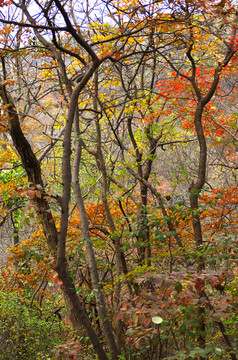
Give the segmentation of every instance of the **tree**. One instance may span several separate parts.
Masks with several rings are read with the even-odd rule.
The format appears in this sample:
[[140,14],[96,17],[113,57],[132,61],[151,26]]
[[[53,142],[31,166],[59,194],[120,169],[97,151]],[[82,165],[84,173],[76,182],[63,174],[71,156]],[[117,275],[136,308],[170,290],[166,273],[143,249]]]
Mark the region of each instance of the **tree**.
[[[213,120],[218,108],[217,100],[226,87],[220,80],[223,75],[231,78],[235,72],[232,66],[236,59],[237,36],[235,7],[228,1],[220,3],[196,1],[142,2],[133,1],[125,3],[102,2],[94,15],[87,2],[77,5],[69,1],[63,6],[59,0],[44,3],[34,2],[35,10],[23,1],[13,2],[14,17],[1,20],[10,35],[3,31],[2,70],[0,93],[3,109],[3,131],[18,159],[28,178],[29,188],[20,187],[16,199],[29,196],[42,227],[49,253],[54,259],[54,269],[57,273],[71,322],[80,335],[85,332],[90,339],[99,359],[118,359],[120,354],[127,355],[123,348],[131,343],[143,353],[142,348],[149,344],[151,358],[170,356],[196,356],[203,360],[214,348],[206,345],[208,314],[215,312],[215,302],[224,301],[223,295],[208,293],[209,285],[214,281],[215,291],[220,291],[224,278],[218,271],[213,271],[206,259],[207,254],[220,250],[210,242],[213,237],[201,227],[219,211],[214,202],[204,191],[207,169],[207,144],[224,135],[230,136],[229,123],[234,115],[229,114],[229,121]],[[87,283],[95,301],[99,325],[91,321],[82,294],[77,294],[76,283],[73,264],[68,246],[71,228],[74,232],[76,227],[81,227],[80,260],[88,270]],[[159,173],[159,163],[168,159],[168,146],[175,147],[179,153],[192,144],[195,165],[190,172],[185,169],[191,164],[188,157],[185,165],[176,168],[175,178],[168,177],[168,187],[164,183],[169,171],[165,168]],[[191,335],[197,346],[194,350],[191,344],[183,347],[166,335],[167,346],[160,336],[168,331],[174,336],[175,327],[180,335],[192,329]],[[36,135],[37,145],[24,134],[24,126],[30,126],[30,119],[39,119],[46,131]],[[234,346],[218,311],[217,323],[223,336],[231,359],[236,359]],[[86,186],[84,179],[90,178],[99,195],[83,197]],[[153,298],[165,309],[162,315],[168,319],[160,329],[157,314],[159,310]],[[101,239],[108,244],[109,249],[99,248],[93,243]],[[98,180],[87,174],[89,161]],[[155,269],[160,259],[164,259],[158,274]],[[118,307],[123,307],[125,316],[120,312],[112,318]],[[186,194],[181,200],[178,189],[182,187]],[[212,206],[211,212],[202,210],[207,204]],[[76,247],[78,239],[74,234],[71,240]],[[22,63],[33,65],[27,72]],[[108,268],[103,267],[99,260],[107,262]],[[185,317],[193,319],[187,327]],[[128,339],[123,338],[123,331],[128,331]],[[170,194],[162,194],[164,185]],[[8,213],[17,213],[13,205]],[[14,85],[11,81],[16,72],[17,77]],[[219,238],[222,230],[217,228],[216,233]],[[203,240],[210,237],[209,246]],[[179,326],[176,317],[184,321]],[[171,191],[173,181],[177,190]],[[107,292],[109,283],[113,293]],[[132,322],[136,329],[130,332]],[[82,258],[85,250],[86,264]],[[56,159],[62,156],[62,164]],[[51,192],[45,180],[50,182]],[[54,176],[52,174],[52,153]],[[106,343],[100,337],[101,331]],[[187,237],[190,242],[187,250]],[[78,10],[84,17],[77,15]]]

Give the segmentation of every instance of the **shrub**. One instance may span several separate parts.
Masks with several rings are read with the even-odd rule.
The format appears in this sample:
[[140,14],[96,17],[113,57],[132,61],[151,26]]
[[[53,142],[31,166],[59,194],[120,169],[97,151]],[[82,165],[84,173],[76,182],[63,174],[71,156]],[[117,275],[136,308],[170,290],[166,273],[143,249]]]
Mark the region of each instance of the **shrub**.
[[33,309],[28,309],[27,305],[15,294],[9,294],[0,292],[0,359],[9,360],[22,360],[29,359],[34,360],[41,359],[51,359],[50,351],[62,342],[62,322],[51,315],[53,311],[46,305],[44,305],[44,309],[40,309],[41,311]]

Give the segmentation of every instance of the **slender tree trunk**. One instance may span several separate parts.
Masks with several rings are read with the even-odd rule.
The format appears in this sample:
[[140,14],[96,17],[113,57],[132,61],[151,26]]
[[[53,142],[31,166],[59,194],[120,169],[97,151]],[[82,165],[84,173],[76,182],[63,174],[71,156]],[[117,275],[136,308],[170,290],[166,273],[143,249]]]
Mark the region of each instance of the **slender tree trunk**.
[[[199,213],[199,201],[198,201],[201,189],[203,188],[205,181],[206,172],[207,152],[206,140],[204,135],[202,123],[202,114],[204,106],[201,101],[199,101],[196,109],[194,118],[195,126],[200,148],[198,171],[198,175],[196,183],[192,182],[190,189],[190,202],[192,214],[192,221],[193,225],[194,237],[196,245],[197,252],[199,252],[203,243],[203,237],[202,232],[201,221]],[[197,343],[200,348],[205,348],[206,342],[206,313],[204,305],[200,304],[197,310],[197,316],[199,324],[197,328]],[[197,266],[197,270],[199,275],[205,268],[205,263],[202,255],[198,257]],[[204,292],[204,286],[203,282],[200,282],[198,290],[198,296],[200,299],[203,298]],[[204,360],[204,356],[200,356],[200,360]]]
[[[102,145],[101,130],[99,122],[99,118],[97,115],[95,121],[97,140],[97,148],[95,152],[96,161],[98,168],[102,175],[102,200],[105,210],[108,222],[112,235],[112,241],[114,246],[115,256],[116,269],[116,273],[118,277],[122,274],[122,270],[125,274],[128,272],[125,257],[123,252],[120,247],[121,247],[121,240],[119,235],[115,235],[117,229],[115,225],[108,201],[108,182],[107,171],[102,149]],[[94,79],[95,88],[94,92],[93,105],[96,115],[98,112],[98,72],[95,72]],[[120,301],[121,289],[121,283],[122,282],[118,281],[116,289],[114,298],[116,306],[118,306]]]
[[[93,345],[94,348],[100,360],[108,360],[108,358],[84,308],[84,307],[77,295],[74,285],[67,270],[64,251],[65,239],[62,238],[63,234],[61,233],[61,249],[59,247],[59,243],[60,237],[56,227],[44,189],[44,185],[42,180],[40,164],[35,155],[28,141],[22,132],[17,112],[13,102],[10,96],[7,92],[4,85],[0,85],[0,94],[4,104],[8,105],[7,109],[9,121],[9,131],[15,147],[21,159],[24,168],[27,174],[29,183],[32,190],[34,193],[34,190],[41,191],[41,197],[35,196],[32,201],[36,208],[37,214],[41,222],[44,234],[50,251],[58,263],[56,270],[62,283],[62,289],[65,300],[66,307],[69,312],[70,318],[75,330],[82,334],[82,328],[84,328]],[[64,224],[64,228],[67,230],[67,224]]]
[[[97,266],[89,230],[89,225],[86,212],[79,182],[79,168],[81,156],[81,149],[82,145],[80,140],[78,139],[75,145],[75,152],[73,165],[72,180],[72,184],[80,217],[82,230],[86,251],[89,269],[92,281],[93,288],[97,306],[99,317],[99,321],[106,339],[112,358],[116,360],[120,352],[116,344],[111,325],[106,309],[105,301],[101,287],[100,282]],[[79,125],[78,112],[76,112],[74,127],[75,134],[76,140],[79,136]]]
[[[204,133],[202,121],[203,110],[212,98],[217,88],[220,78],[220,74],[223,68],[229,63],[235,52],[232,44],[228,48],[223,61],[218,63],[217,67],[215,68],[213,81],[205,96],[203,96],[196,82],[196,63],[192,55],[194,39],[193,27],[189,18],[188,17],[187,25],[189,29],[189,42],[188,49],[186,53],[187,57],[191,64],[191,75],[188,79],[191,83],[197,98],[197,104],[194,116],[194,123],[199,145],[199,157],[197,178],[195,182],[192,181],[189,191],[190,191],[190,203],[192,214],[192,219],[194,235],[194,238],[197,250],[199,252],[203,243],[203,238],[201,220],[199,213],[199,197],[205,183],[207,163],[207,150],[206,139]],[[205,348],[206,342],[206,315],[205,306],[201,304],[198,307],[198,313],[199,325],[197,331],[197,341],[200,348]],[[205,260],[201,254],[198,259],[197,268],[198,274],[205,270]],[[205,295],[205,291],[204,284],[202,281],[197,292],[201,300]],[[200,360],[205,360],[204,356],[200,356]]]

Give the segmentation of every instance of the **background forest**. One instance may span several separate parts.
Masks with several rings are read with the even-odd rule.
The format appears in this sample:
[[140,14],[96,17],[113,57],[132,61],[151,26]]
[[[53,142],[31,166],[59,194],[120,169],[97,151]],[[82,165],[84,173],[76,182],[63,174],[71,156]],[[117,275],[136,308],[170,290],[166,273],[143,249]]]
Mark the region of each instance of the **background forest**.
[[0,233],[1,237],[0,278],[0,359],[151,360],[228,359],[237,360],[238,346],[238,185],[237,180],[238,158],[238,79],[237,75],[238,27],[237,1],[169,0],[165,1],[151,0],[41,0],[0,0],[0,147]]

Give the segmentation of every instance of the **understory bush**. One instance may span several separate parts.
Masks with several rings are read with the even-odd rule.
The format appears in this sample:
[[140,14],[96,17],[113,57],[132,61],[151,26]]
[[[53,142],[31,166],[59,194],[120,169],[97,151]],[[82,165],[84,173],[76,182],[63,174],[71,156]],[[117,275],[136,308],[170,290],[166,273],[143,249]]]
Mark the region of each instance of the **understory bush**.
[[5,360],[24,360],[28,359],[32,360],[45,359],[51,359],[51,350],[56,346],[63,342],[64,330],[64,326],[58,317],[54,315],[54,311],[46,305],[41,309],[28,308],[27,304],[24,302],[15,294],[4,293],[0,292],[0,359]]

